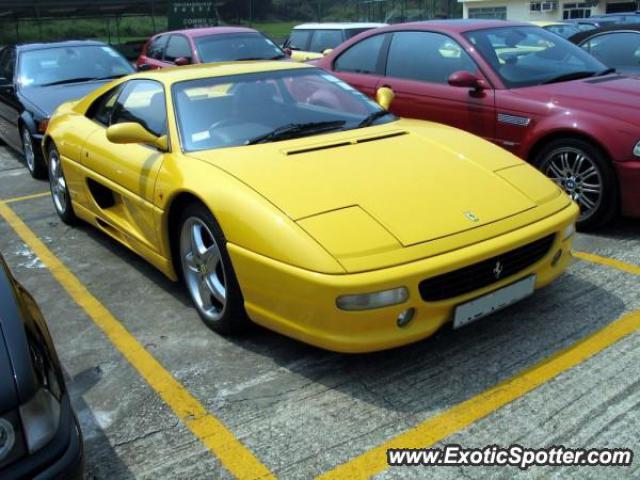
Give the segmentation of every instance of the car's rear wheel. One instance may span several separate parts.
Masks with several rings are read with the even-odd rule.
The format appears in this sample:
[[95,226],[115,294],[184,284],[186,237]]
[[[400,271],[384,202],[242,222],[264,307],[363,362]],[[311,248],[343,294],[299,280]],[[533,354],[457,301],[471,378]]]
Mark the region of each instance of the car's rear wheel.
[[560,186],[580,207],[580,215],[578,221],[578,227],[584,230],[593,229],[604,225],[613,219],[617,211],[618,203],[618,191],[615,173],[609,159],[599,148],[584,140],[568,138],[551,141],[538,155],[534,161],[537,167],[546,175]]
[[62,167],[59,153],[55,145],[51,144],[48,149],[48,155],[49,177],[50,189],[54,206],[59,217],[68,225],[72,225],[77,222],[77,218],[74,213],[66,181]]
[[25,126],[22,126],[20,131],[22,142],[23,154],[27,168],[33,178],[41,179],[46,177],[47,169],[43,157],[38,151],[36,145],[34,145],[34,140],[29,131]]
[[244,300],[226,248],[226,241],[222,230],[213,216],[206,207],[198,203],[193,203],[186,208],[181,217],[178,245],[179,263],[186,288],[203,322],[214,331],[225,334],[245,332],[250,325],[244,309]]

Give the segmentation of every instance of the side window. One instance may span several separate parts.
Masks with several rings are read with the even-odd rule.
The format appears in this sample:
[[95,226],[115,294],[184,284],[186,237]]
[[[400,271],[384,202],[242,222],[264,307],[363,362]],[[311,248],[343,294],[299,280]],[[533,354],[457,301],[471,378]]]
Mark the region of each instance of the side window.
[[314,52],[321,53],[328,49],[332,49],[339,45],[343,42],[343,32],[340,30],[316,30],[314,33],[310,44],[309,51]]
[[147,57],[155,59],[162,60],[165,46],[167,42],[168,37],[167,35],[163,35],[157,37],[151,41],[147,49]]
[[387,64],[386,76],[420,81],[446,84],[450,75],[455,72],[462,71],[477,72],[477,67],[473,61],[457,42],[443,34],[428,32],[399,32],[394,34],[390,46]]
[[369,74],[373,74],[377,73],[377,68],[380,52],[386,37],[383,33],[365,39],[355,44],[339,56],[334,65],[334,70],[342,72],[348,72]]
[[172,35],[169,39],[165,52],[164,57],[164,61],[175,62],[176,58],[184,57],[190,60],[192,59],[192,54],[191,47],[188,41],[185,36],[179,35]]
[[287,47],[293,50],[306,50],[308,47],[309,40],[313,31],[311,30],[296,30],[294,29],[291,34],[287,43]]
[[111,116],[111,124],[130,122],[138,123],[154,135],[161,136],[167,134],[167,120],[164,90],[161,84],[155,81],[143,80],[132,80],[127,83],[118,97],[113,108],[113,112]]
[[107,127],[111,124],[111,117],[116,100],[121,89],[121,85],[104,94],[96,100],[93,103],[88,110],[86,116],[91,119]]
[[635,67],[635,71],[640,71],[640,33],[622,32],[618,33],[612,33],[596,36],[581,46],[595,57],[610,67],[616,68]]
[[15,51],[12,47],[8,47],[0,52],[0,77],[12,82],[14,76],[15,64],[16,57],[15,56]]

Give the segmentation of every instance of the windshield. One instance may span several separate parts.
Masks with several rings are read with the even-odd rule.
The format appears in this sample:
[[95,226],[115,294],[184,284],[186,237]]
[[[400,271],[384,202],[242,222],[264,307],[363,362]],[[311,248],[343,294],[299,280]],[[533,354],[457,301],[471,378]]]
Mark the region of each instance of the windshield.
[[537,27],[511,27],[506,27],[466,32],[465,36],[492,67],[508,88],[525,87],[595,75],[606,70],[606,66],[575,45],[557,35]]
[[133,73],[134,69],[121,55],[109,46],[90,45],[86,46],[74,46],[56,47],[27,51],[20,54],[18,69],[18,82],[22,87],[33,86],[43,86],[60,83],[71,83],[76,80],[81,81],[92,79],[113,78]]
[[245,60],[279,59],[285,56],[282,50],[269,39],[258,33],[242,33],[238,34],[220,34],[203,37],[199,37],[195,39],[196,48],[201,61],[204,63]]
[[[173,85],[172,92],[183,150],[192,151],[244,145],[317,134],[340,129],[352,129],[371,124],[385,123],[396,118],[386,113],[373,101],[340,80],[318,69],[304,68],[184,81]],[[375,112],[384,112],[374,116]]]

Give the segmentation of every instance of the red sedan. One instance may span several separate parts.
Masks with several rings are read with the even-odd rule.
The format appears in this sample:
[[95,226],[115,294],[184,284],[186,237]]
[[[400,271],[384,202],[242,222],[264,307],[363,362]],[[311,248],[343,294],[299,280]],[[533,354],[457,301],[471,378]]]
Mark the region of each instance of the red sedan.
[[152,36],[145,45],[137,61],[137,67],[141,70],[154,69],[179,65],[246,60],[269,60],[282,59],[286,57],[282,49],[264,35],[254,29],[239,27],[210,27],[167,32]]
[[330,71],[372,98],[381,87],[390,87],[396,95],[391,110],[398,115],[436,121],[464,129],[492,141],[534,164],[564,188],[581,207],[580,227],[591,228],[603,225],[619,211],[628,216],[640,217],[640,79],[617,74],[578,47],[554,34],[528,24],[500,21],[453,20],[400,24],[362,33],[335,49],[330,55],[312,63]]

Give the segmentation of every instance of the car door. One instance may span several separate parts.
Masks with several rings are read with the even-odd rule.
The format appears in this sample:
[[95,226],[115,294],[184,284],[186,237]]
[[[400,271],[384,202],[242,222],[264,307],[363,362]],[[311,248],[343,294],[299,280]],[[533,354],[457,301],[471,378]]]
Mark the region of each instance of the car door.
[[6,47],[0,53],[0,138],[14,148],[21,149],[21,144],[20,135],[17,126],[19,116],[22,110],[20,102],[17,96],[15,78],[16,52],[14,47]]
[[640,73],[640,32],[634,31],[619,31],[600,34],[592,37],[580,44],[580,46],[603,63],[609,67],[614,68],[619,72],[636,74]]
[[[395,97],[390,110],[399,116],[415,118],[443,123],[462,129],[491,140],[495,138],[495,116],[494,93],[475,62],[464,50],[458,42],[444,34],[424,31],[403,31],[394,33],[389,45],[384,78],[377,83],[376,88],[389,87],[394,91]],[[449,85],[448,80],[452,73],[461,71],[467,71],[484,80],[488,88],[478,91],[463,87],[456,87]]]
[[368,37],[350,47],[339,55],[334,61],[332,67],[333,73],[341,79],[371,98],[375,98],[377,85],[381,79],[384,70],[383,57],[383,52],[390,38],[390,34],[382,34]]
[[90,208],[98,215],[100,225],[111,234],[130,244],[134,243],[151,251],[157,251],[158,245],[155,226],[153,198],[156,177],[166,154],[154,147],[142,144],[114,144],[107,137],[108,125],[127,122],[136,122],[155,135],[162,136],[167,134],[166,102],[164,88],[159,82],[141,79],[128,81],[117,91],[101,98],[90,113],[99,127],[89,135],[83,148],[82,162],[86,169],[88,196],[91,200]]

